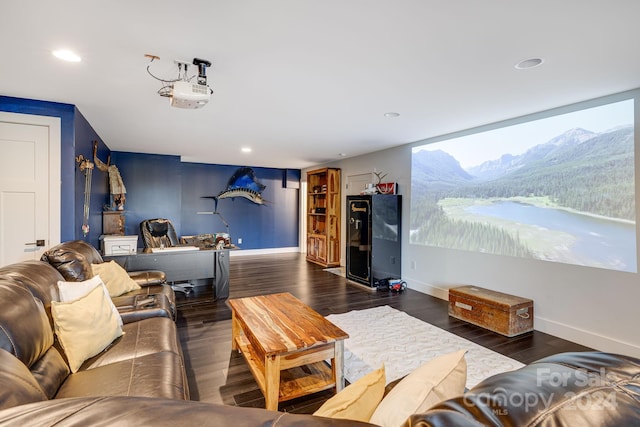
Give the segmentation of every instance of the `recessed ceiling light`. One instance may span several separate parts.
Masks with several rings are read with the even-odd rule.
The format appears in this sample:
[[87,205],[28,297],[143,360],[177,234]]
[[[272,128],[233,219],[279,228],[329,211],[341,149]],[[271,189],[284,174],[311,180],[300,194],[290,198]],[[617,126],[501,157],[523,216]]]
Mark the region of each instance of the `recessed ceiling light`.
[[535,57],[531,58],[525,59],[517,63],[515,66],[516,69],[528,69],[537,67],[543,64],[544,60],[538,57]]
[[400,114],[396,112],[388,112],[384,114],[385,117],[392,118],[398,117]]
[[72,62],[79,62],[81,61],[81,57],[69,50],[54,50],[56,51],[52,51],[52,54],[58,58],[65,61]]
[[253,151],[252,150],[250,147],[245,147],[241,148],[241,151],[245,153],[249,153]]

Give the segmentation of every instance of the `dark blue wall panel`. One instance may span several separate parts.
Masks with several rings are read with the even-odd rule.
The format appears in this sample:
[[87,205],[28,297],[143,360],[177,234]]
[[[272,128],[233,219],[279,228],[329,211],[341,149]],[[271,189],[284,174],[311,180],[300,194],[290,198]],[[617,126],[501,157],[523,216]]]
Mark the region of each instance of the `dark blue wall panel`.
[[[144,219],[160,217],[171,219],[179,236],[206,233],[225,232],[226,228],[219,215],[204,215],[197,212],[214,212],[214,200],[202,198],[206,196],[216,196],[226,188],[229,179],[239,167],[235,166],[192,163],[181,163],[179,157],[120,152],[112,152],[112,161],[119,169],[127,190],[126,216],[126,234],[139,234],[139,223]],[[260,249],[298,246],[298,190],[283,187],[283,169],[253,168],[258,181],[266,186],[262,194],[267,203],[261,206],[243,198],[223,199],[218,202],[218,211],[229,225],[229,231],[235,244],[238,238],[243,238],[242,249]]]
[[[171,220],[178,234],[181,234],[181,185],[180,158],[176,156],[154,155],[111,151],[111,162],[117,166],[127,191],[126,195],[125,212],[125,234],[130,235],[139,234],[139,225],[142,220],[153,218],[166,218]],[[142,241],[139,237],[138,245],[142,248]]]
[[[266,204],[260,205],[241,197],[233,199],[219,199],[217,210],[229,225],[229,230],[233,242],[237,243],[237,238],[242,238],[243,242],[240,246],[244,249],[260,249],[298,246],[298,219],[299,200],[298,190],[283,187],[284,169],[254,167],[253,170],[258,181],[267,187],[261,192]],[[220,217],[216,215],[200,215],[196,212],[214,212],[215,202],[211,199],[203,199],[204,196],[216,196],[227,188],[228,181],[240,166],[202,164],[194,163],[182,163],[182,234],[186,235],[204,233],[225,232],[226,228]]]

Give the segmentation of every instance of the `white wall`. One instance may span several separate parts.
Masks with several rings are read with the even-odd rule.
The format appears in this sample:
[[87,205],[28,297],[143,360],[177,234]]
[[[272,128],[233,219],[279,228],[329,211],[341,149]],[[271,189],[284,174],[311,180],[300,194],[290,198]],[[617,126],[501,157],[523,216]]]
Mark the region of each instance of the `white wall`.
[[[324,165],[342,168],[343,184],[347,175],[376,171],[389,174],[384,181],[396,181],[399,185],[399,193],[403,195],[402,276],[410,288],[444,299],[448,299],[448,289],[459,285],[474,285],[533,299],[535,316],[535,329],[600,350],[640,357],[640,334],[638,327],[637,313],[640,302],[640,282],[638,274],[533,260],[508,257],[409,244],[411,149],[412,144],[393,149],[337,161]],[[636,169],[640,170],[640,132],[636,132]],[[639,174],[636,174],[636,190],[640,195]],[[344,209],[346,199],[343,195],[343,225],[345,216]],[[636,116],[640,116],[640,109],[636,104]],[[346,241],[342,225],[342,242]],[[345,261],[343,243],[342,265]],[[637,198],[636,206],[640,207],[640,202]]]

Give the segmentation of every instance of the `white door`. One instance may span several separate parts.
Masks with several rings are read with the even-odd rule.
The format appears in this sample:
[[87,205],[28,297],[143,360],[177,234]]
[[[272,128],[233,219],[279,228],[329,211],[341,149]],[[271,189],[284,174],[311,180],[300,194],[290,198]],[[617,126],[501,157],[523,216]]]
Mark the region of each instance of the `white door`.
[[0,191],[0,266],[31,259],[39,259],[43,251],[60,242],[60,118],[0,112]]

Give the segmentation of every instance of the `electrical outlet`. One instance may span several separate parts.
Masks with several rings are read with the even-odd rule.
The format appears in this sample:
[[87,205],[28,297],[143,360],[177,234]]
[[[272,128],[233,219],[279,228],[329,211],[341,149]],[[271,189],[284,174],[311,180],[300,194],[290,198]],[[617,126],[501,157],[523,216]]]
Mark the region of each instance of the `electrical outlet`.
[[411,263],[411,269],[416,269],[416,262],[412,260]]
[[242,238],[238,238],[237,240],[238,244],[242,244]]

